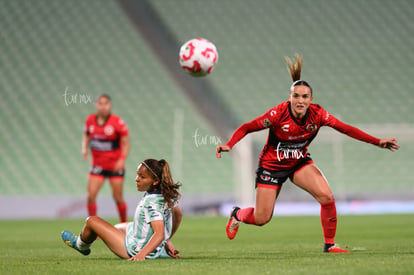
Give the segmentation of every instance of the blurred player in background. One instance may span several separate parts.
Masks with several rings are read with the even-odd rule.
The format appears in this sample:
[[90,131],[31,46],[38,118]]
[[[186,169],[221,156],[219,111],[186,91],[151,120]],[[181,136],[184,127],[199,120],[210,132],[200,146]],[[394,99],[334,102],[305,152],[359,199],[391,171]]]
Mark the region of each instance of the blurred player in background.
[[66,230],[62,232],[62,239],[68,245],[84,255],[89,255],[91,251],[90,247],[97,238],[99,236],[113,253],[122,258],[132,260],[140,260],[170,257],[178,258],[179,251],[175,249],[171,241],[172,237],[178,229],[182,218],[182,214],[178,204],[180,184],[175,183],[172,178],[169,165],[165,160],[145,159],[137,168],[136,184],[138,191],[146,193],[138,205],[135,212],[134,221],[129,223],[121,223],[114,226],[102,219],[94,216],[88,218],[79,237],[75,236],[72,232]]
[[88,154],[88,147],[91,147],[92,159],[92,163],[88,179],[88,186],[87,209],[90,216],[95,216],[97,212],[96,197],[107,177],[111,186],[113,197],[116,203],[121,222],[125,222],[127,218],[127,206],[123,198],[123,182],[125,171],[125,163],[130,147],[127,125],[121,118],[111,113],[111,99],[109,95],[103,94],[97,98],[95,106],[97,113],[91,115],[86,118],[84,129],[82,144],[82,155],[86,161]]
[[269,222],[273,215],[274,205],[283,184],[288,178],[296,185],[311,194],[322,205],[320,214],[324,239],[324,252],[333,253],[347,253],[348,251],[340,248],[335,244],[334,239],[336,233],[337,219],[335,200],[326,179],[312,160],[307,150],[308,146],[316,136],[321,126],[328,126],[353,138],[393,151],[399,149],[396,139],[381,139],[371,136],[360,130],[344,123],[331,115],[320,106],[312,103],[313,97],[312,88],[308,82],[300,79],[302,63],[302,57],[296,54],[296,61],[286,58],[293,83],[290,88],[289,100],[269,110],[261,116],[240,126],[233,134],[226,145],[218,145],[216,152],[217,157],[221,158],[221,152],[229,152],[236,143],[249,133],[269,128],[268,141],[264,147],[259,160],[259,166],[256,173],[256,201],[255,208],[251,207],[243,209],[233,207],[226,229],[228,238],[233,239],[236,235],[240,222],[261,226]]

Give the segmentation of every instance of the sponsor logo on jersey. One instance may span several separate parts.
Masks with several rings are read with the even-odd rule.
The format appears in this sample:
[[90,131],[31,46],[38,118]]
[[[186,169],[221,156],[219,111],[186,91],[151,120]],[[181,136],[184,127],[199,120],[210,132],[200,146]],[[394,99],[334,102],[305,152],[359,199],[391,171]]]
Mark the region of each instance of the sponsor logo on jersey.
[[303,138],[306,136],[304,135],[299,135],[297,136],[289,136],[288,138],[289,140]]
[[263,126],[266,128],[270,127],[272,124],[270,120],[266,118],[266,119],[263,120]]
[[298,143],[284,142],[279,142],[276,149],[275,149],[278,160],[280,161],[284,159],[300,159],[305,157],[303,149],[306,147],[307,141],[306,139],[306,141]]
[[277,114],[278,113],[274,110],[273,109],[270,113],[271,116],[273,116]]
[[285,124],[287,125],[284,125],[281,127],[282,131],[286,132],[290,131],[289,130],[290,125],[289,124]]
[[98,139],[96,138],[92,138],[90,141],[90,145],[91,149],[99,151],[111,151],[116,149],[120,146],[118,146],[118,142],[115,140],[116,141]]
[[310,133],[316,131],[318,127],[316,124],[317,123],[310,123],[312,124],[308,124],[306,127],[306,131]]
[[112,135],[114,133],[114,129],[112,125],[109,125],[104,128],[104,133],[108,136]]

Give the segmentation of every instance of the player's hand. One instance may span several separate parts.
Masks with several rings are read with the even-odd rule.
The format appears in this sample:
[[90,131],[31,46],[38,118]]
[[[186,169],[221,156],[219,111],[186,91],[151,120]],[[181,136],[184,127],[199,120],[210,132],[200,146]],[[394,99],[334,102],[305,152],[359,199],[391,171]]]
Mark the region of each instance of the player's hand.
[[82,150],[82,156],[84,160],[87,160],[88,156],[88,151],[86,150]]
[[125,165],[125,160],[121,158],[122,159],[120,159],[116,162],[114,167],[114,171],[119,171],[124,169]]
[[216,151],[216,156],[217,158],[221,158],[221,152],[229,152],[231,150],[230,146],[226,145],[218,145]]
[[397,144],[397,140],[394,138],[390,138],[392,139],[381,139],[378,146],[382,148],[389,149],[390,151],[394,151],[399,149],[401,147]]
[[178,254],[181,252],[177,250],[176,250],[170,240],[169,239],[166,243],[165,248],[166,251],[169,256],[173,258],[180,258],[180,256]]
[[134,256],[128,259],[128,261],[145,261],[145,255],[143,255],[140,253],[139,253]]

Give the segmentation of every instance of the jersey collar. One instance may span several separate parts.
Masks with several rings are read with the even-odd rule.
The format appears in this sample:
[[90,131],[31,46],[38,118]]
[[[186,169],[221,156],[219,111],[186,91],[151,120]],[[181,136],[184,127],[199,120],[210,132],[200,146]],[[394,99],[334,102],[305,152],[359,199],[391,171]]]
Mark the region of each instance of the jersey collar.
[[157,190],[154,190],[146,193],[150,195],[155,194],[162,194],[160,189],[155,189]]
[[98,116],[97,114],[95,118],[96,124],[100,127],[101,127],[105,126],[112,114],[110,112],[108,116],[102,125],[101,126],[98,122]]
[[289,113],[292,119],[296,124],[300,126],[304,126],[306,123],[308,118],[309,112],[309,108],[308,108],[306,113],[304,117],[301,121],[298,121],[294,116],[291,109],[291,102],[289,102],[288,107]]

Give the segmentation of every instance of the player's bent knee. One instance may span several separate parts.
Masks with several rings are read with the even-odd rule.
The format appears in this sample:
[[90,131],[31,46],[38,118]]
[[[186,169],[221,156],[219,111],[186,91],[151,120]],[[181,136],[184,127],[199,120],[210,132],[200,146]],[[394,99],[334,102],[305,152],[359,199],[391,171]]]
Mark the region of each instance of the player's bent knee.
[[272,217],[271,215],[258,215],[254,217],[256,218],[255,219],[256,225],[261,226],[263,226],[269,222],[270,222],[270,221]]
[[327,194],[325,195],[324,195],[317,197],[318,202],[322,204],[332,202],[334,200],[334,196],[331,194]]
[[90,216],[85,219],[85,224],[88,225],[91,221],[90,222],[91,218],[95,217],[94,216]]
[[95,216],[90,216],[86,218],[85,223],[87,226],[91,226],[92,224],[96,223],[97,220],[100,219],[99,217]]

